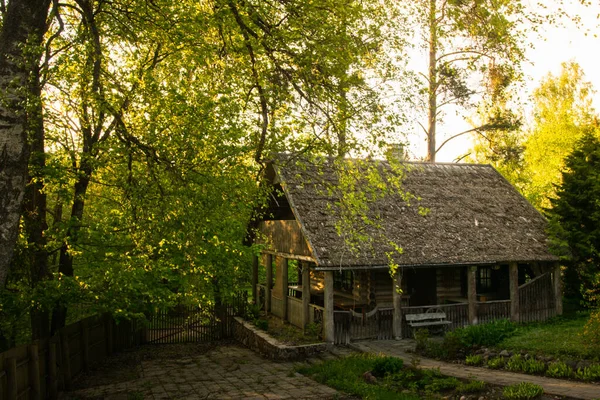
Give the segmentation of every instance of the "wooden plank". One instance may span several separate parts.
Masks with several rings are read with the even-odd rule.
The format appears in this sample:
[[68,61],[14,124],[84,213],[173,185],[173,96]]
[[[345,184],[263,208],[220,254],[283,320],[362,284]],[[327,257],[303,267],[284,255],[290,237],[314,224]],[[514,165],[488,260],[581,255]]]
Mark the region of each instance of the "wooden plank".
[[30,396],[30,400],[38,400],[42,398],[40,378],[40,368],[38,346],[37,344],[31,344],[28,349],[29,361],[29,376]]
[[511,320],[515,322],[520,322],[520,312],[519,314],[520,306],[519,296],[518,277],[518,264],[515,262],[511,262],[509,265],[509,285],[510,289],[511,309]]
[[324,338],[327,343],[335,343],[334,333],[335,335],[334,312],[333,282],[333,271],[325,271],[324,274],[325,278],[324,297],[324,301],[325,309],[323,319],[324,317]]
[[299,256],[312,257],[312,254],[301,230],[300,226],[296,220],[275,220],[271,221],[260,221],[258,229],[262,235],[258,235],[256,242],[259,244],[265,244],[268,251]]
[[478,324],[477,308],[476,281],[477,266],[471,266],[467,268],[467,283],[468,305],[468,319],[470,324]]

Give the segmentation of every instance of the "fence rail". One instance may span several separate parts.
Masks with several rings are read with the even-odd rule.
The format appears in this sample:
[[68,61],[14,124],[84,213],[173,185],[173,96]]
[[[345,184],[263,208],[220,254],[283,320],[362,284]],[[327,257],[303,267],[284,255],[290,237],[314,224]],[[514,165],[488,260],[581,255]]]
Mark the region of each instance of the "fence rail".
[[510,308],[511,300],[498,300],[496,301],[477,302],[478,312],[478,323],[485,323],[500,319],[510,319]]
[[519,287],[519,297],[520,319],[521,323],[544,321],[552,317],[556,316],[556,312],[555,299],[551,274],[547,273],[530,281]]

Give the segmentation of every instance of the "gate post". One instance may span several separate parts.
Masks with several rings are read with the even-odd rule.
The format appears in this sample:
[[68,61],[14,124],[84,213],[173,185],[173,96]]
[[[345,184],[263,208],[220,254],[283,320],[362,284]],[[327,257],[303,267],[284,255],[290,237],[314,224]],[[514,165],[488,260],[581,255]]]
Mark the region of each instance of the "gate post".
[[333,344],[335,340],[334,336],[335,332],[334,317],[334,306],[333,283],[334,280],[333,275],[333,271],[324,271],[325,278],[324,297],[324,336],[326,343]]
[[469,324],[474,325],[478,323],[477,308],[476,280],[477,266],[468,266],[467,269],[467,276],[468,298],[468,312]]
[[511,302],[511,320],[514,322],[520,322],[520,301],[519,297],[518,274],[518,264],[515,262],[511,262],[509,265],[510,296]]
[[394,339],[398,340],[402,339],[403,335],[402,328],[402,317],[403,319],[402,310],[402,270],[398,267],[396,272],[393,278],[393,294],[393,305],[394,309],[393,314],[393,333]]

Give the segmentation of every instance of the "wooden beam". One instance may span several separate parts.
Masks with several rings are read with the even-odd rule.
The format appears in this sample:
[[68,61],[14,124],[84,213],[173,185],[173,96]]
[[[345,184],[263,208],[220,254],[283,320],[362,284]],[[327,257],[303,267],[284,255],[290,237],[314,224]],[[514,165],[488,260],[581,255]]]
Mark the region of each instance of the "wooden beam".
[[312,262],[316,262],[315,258],[311,256],[300,255],[296,254],[279,252],[275,250],[267,249],[263,250],[262,251],[263,254],[271,254],[271,255],[283,257],[289,259]]
[[478,323],[477,310],[476,280],[477,266],[471,266],[467,268],[467,273],[468,307],[468,311],[469,323],[474,325]]
[[330,344],[333,344],[335,340],[334,337],[335,332],[334,319],[334,286],[333,284],[334,280],[333,271],[325,271],[324,274],[325,276],[324,283],[324,331],[325,341]]
[[310,320],[310,316],[309,314],[310,308],[309,306],[310,302],[310,264],[306,261],[301,262],[302,270],[302,295],[303,325],[305,329]]
[[402,339],[403,335],[402,328],[402,317],[403,319],[402,310],[402,275],[403,273],[401,268],[398,268],[395,275],[394,275],[392,288],[393,308],[394,306],[393,317],[393,335],[396,340]]
[[288,295],[289,271],[289,267],[288,258],[278,257],[278,267],[281,268],[281,283],[282,305],[282,319],[287,322],[288,319]]
[[509,282],[510,288],[511,310],[511,320],[515,322],[520,322],[520,301],[519,296],[518,273],[518,264],[515,262],[511,262],[509,265]]
[[255,255],[253,255],[252,260],[252,274],[251,278],[252,296],[252,303],[256,305],[257,303],[257,299],[258,291],[257,293],[258,277],[258,257]]
[[38,346],[37,344],[31,344],[28,349],[29,361],[29,385],[31,389],[29,396],[29,399],[34,400],[40,400],[42,397],[41,391],[40,368]]
[[562,288],[562,284],[561,267],[559,262],[555,262],[553,265],[552,275],[553,273],[553,287],[554,291],[555,303],[556,315],[562,315],[563,313]]
[[265,299],[265,313],[269,313],[271,310],[271,295],[273,283],[272,264],[272,254],[264,254],[266,272]]

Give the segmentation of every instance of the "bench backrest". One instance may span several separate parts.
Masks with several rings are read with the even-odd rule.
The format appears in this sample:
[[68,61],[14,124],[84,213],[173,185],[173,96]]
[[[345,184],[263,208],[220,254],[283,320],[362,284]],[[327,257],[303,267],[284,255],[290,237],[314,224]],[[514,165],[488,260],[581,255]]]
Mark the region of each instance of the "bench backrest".
[[446,313],[442,312],[437,312],[433,313],[429,313],[411,314],[407,314],[405,315],[406,321],[413,322],[433,320],[445,320],[446,318]]

